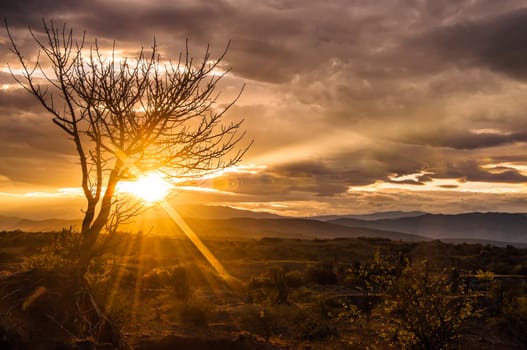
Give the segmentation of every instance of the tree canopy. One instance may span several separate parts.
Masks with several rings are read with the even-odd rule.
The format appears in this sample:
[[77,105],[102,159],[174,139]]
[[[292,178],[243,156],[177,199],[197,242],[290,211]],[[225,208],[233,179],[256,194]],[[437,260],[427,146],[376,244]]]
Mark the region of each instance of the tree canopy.
[[[196,60],[190,55],[187,41],[184,51],[174,60],[164,59],[155,38],[149,51],[141,48],[133,58],[120,57],[114,43],[110,50],[103,50],[96,38],[89,44],[85,33],[76,38],[71,28],[43,20],[42,31],[28,29],[39,51],[36,61],[24,57],[6,23],[12,50],[21,67],[20,74],[11,73],[19,84],[36,98],[51,116],[53,122],[72,140],[78,155],[82,175],[81,186],[87,203],[81,228],[83,243],[81,252],[91,251],[99,234],[104,228],[113,229],[121,222],[137,214],[140,205],[128,206],[116,199],[116,186],[122,180],[136,177],[143,173],[155,171],[173,183],[210,174],[238,163],[250,145],[239,146],[245,132],[240,131],[243,121],[224,123],[225,114],[238,98],[223,104],[219,100],[218,84],[231,69],[224,69],[221,65],[229,46],[214,60],[208,47],[200,59]],[[85,266],[91,257],[86,253],[80,257],[80,264]]]

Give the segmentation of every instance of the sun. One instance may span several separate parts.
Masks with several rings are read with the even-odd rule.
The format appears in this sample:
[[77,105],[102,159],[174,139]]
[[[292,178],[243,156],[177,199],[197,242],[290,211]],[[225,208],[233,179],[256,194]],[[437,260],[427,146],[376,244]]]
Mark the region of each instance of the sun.
[[168,196],[173,186],[165,180],[164,176],[158,173],[149,173],[139,177],[133,181],[124,181],[118,184],[118,190],[120,192],[129,193],[141,199],[147,203],[153,203],[162,201]]

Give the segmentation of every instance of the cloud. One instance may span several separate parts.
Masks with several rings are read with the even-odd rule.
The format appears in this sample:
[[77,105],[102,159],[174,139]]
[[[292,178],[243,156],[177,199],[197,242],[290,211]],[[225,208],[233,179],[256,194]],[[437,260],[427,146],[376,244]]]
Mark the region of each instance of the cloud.
[[37,99],[22,89],[20,89],[18,85],[11,76],[0,75],[0,79],[6,83],[4,84],[13,84],[9,89],[0,89],[0,107],[3,115],[17,113],[19,114],[41,112],[41,106]]
[[[41,107],[33,96],[21,89],[10,89],[4,90],[0,89],[0,138],[1,142],[0,153],[0,176],[7,176],[14,182],[25,183],[25,187],[37,184],[48,186],[53,185],[62,187],[76,184],[78,178],[74,145],[68,138],[66,134],[51,122],[51,117],[41,111]],[[10,184],[2,184],[3,187]]]
[[470,20],[435,28],[421,36],[410,44],[426,48],[427,46],[445,62],[457,65],[464,68],[476,65],[482,65],[516,79],[527,79],[527,68],[525,64],[525,58],[527,54],[527,48],[525,44],[527,40],[527,8],[515,9],[505,13],[478,20]]
[[527,142],[527,132],[506,133],[484,132],[472,132],[468,130],[457,130],[447,129],[445,130],[435,130],[434,132],[411,135],[406,136],[406,142],[442,147],[449,147],[462,150],[466,149],[489,148],[519,142]]
[[463,181],[493,182],[512,183],[523,183],[527,182],[527,176],[521,174],[517,169],[505,167],[483,168],[480,162],[473,160],[460,160],[455,162],[447,163],[445,167],[439,169],[435,169],[434,176],[436,178],[446,178],[463,179]]
[[[257,174],[228,173],[202,184],[235,193],[240,200],[259,202],[263,201],[316,202],[328,210],[333,207],[343,210],[352,203],[354,208],[381,209],[427,205],[432,197],[438,199],[436,210],[447,210],[449,204],[461,210],[469,209],[468,204],[455,204],[455,196],[391,192],[359,195],[347,193],[349,186],[371,185],[379,181],[413,184],[417,188],[427,186],[435,179],[456,179],[460,181],[523,183],[527,180],[518,169],[485,167],[500,161],[527,162],[524,149],[527,138],[527,102],[525,98],[527,11],[522,1],[463,0],[435,1],[384,0],[375,2],[270,0],[262,1],[98,1],[32,0],[25,2],[9,0],[0,2],[0,10],[6,17],[26,57],[35,58],[35,48],[25,29],[28,24],[41,31],[41,16],[52,19],[57,23],[68,22],[78,35],[86,28],[89,37],[98,36],[104,46],[114,41],[123,54],[132,55],[142,46],[149,47],[155,34],[164,57],[176,57],[184,46],[185,38],[189,38],[191,53],[198,58],[210,42],[213,55],[221,53],[230,39],[232,44],[223,64],[234,69],[222,87],[227,96],[237,90],[243,80],[248,84],[242,97],[226,117],[231,119],[246,118],[245,128],[255,144],[244,160],[269,167]],[[20,90],[0,90],[0,138],[0,175],[24,182],[56,184],[63,180],[52,177],[49,169],[62,169],[61,176],[77,177],[74,151],[32,97]],[[0,35],[0,58],[13,62],[6,43],[6,34]],[[10,76],[0,72],[0,84],[10,84]],[[399,182],[393,177],[422,174]],[[449,188],[455,193],[454,185],[440,185],[443,190]],[[199,194],[202,199],[212,195]]]

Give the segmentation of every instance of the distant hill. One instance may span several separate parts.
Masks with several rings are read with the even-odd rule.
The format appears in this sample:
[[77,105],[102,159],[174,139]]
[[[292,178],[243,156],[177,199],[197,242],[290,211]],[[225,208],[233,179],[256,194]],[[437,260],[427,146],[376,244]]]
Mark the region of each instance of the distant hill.
[[339,219],[354,219],[368,221],[372,221],[386,219],[395,219],[409,217],[414,217],[424,215],[428,213],[417,211],[387,211],[385,212],[374,213],[358,215],[354,214],[344,215],[333,215],[317,216],[309,217],[309,219],[313,219],[323,221],[331,221]]
[[332,223],[354,227],[358,227],[401,232],[421,235],[435,239],[458,239],[463,238],[467,240],[478,240],[501,241],[519,243],[527,243],[527,217],[523,214],[497,213],[488,212],[490,213],[470,213],[453,215],[433,214],[427,214],[419,216],[393,219],[385,219],[370,221],[344,218],[328,221]]
[[182,206],[176,206],[177,211],[184,217],[189,217],[205,219],[217,219],[240,218],[254,218],[269,219],[282,218],[282,216],[265,212],[258,212],[225,206],[201,205],[186,205]]
[[[271,216],[271,218],[257,218],[263,213],[257,213],[256,218],[248,217],[251,212],[237,212],[233,210],[217,211],[215,207],[211,212],[201,212],[206,216],[220,216],[220,212],[241,216],[219,219],[186,217],[187,223],[201,236],[217,237],[222,236],[252,238],[259,238],[267,236],[292,238],[325,239],[341,237],[374,237],[408,241],[420,241],[427,239],[419,235],[364,228],[349,227],[331,223],[314,220],[287,218],[281,218],[277,216]],[[32,220],[10,217],[0,216],[0,230],[6,231],[19,229],[23,231],[34,232],[56,231],[73,225],[79,227],[80,221],[52,219],[46,220]],[[166,213],[156,211],[153,215],[137,218],[138,223],[133,226],[129,226],[124,230],[149,232],[160,234],[181,234],[180,230]],[[190,212],[181,210],[180,213],[184,216]],[[196,215],[196,211],[192,211],[192,215]]]
[[503,248],[510,245],[521,249],[527,249],[527,243],[519,243],[500,241],[491,240],[475,239],[466,239],[460,238],[462,239],[441,239],[442,242],[452,244],[464,244],[462,243],[470,244],[474,244],[489,245],[497,247],[501,247]]
[[[280,216],[269,213],[261,212],[256,212],[223,206],[189,205],[176,207],[177,211],[184,217],[188,217],[204,219],[218,219],[241,218],[257,218],[268,219],[281,218]],[[0,231],[5,231],[20,230],[28,232],[37,232],[56,231],[70,226],[79,227],[81,223],[82,218],[68,220],[64,219],[55,219],[35,220],[11,216],[4,216],[0,215]],[[138,222],[152,221],[149,225],[143,225],[149,227],[154,227],[159,226],[159,222],[168,219],[162,208],[157,208],[148,211],[143,215],[136,218]],[[136,230],[133,225],[127,225],[126,229]]]
[[32,220],[23,218],[6,216],[0,216],[0,231],[6,231],[19,230],[29,232],[40,232],[55,231],[72,226],[78,227],[82,221],[78,220],[46,219],[44,220]]
[[[306,238],[367,237],[389,238],[395,240],[414,241],[437,239],[454,242],[475,242],[500,246],[517,243],[527,243],[527,216],[523,214],[493,213],[470,213],[454,215],[432,214],[424,214],[420,212],[388,212],[350,217],[335,216],[338,218],[326,221],[328,217],[318,217],[320,220],[282,217],[272,214],[218,206],[192,205],[194,206],[178,206],[177,210],[199,234],[213,236],[262,237],[267,236]],[[33,220],[7,216],[0,216],[0,231],[19,230],[33,232],[57,231],[69,226],[80,227],[80,219],[65,220],[59,219]],[[137,219],[135,224],[123,227],[123,231],[139,231],[166,234],[173,234],[180,231],[161,207],[148,211]]]
[[[257,217],[249,217],[250,211],[225,211],[231,215],[238,215],[238,217],[220,218],[209,218],[197,217],[196,211],[188,212],[178,209],[179,213],[183,216],[190,227],[200,236],[217,237],[235,237],[252,238],[271,237],[300,238],[311,239],[318,238],[322,239],[342,237],[374,237],[408,241],[422,241],[428,239],[418,235],[381,230],[349,227],[322,221],[306,219],[281,217],[272,214],[269,218],[260,218],[260,213],[255,213]],[[160,234],[181,234],[180,230],[164,210],[157,210],[155,215],[142,221],[138,220],[135,228],[145,232]]]
[[204,235],[213,236],[215,235],[249,237],[266,237],[264,236],[295,238],[318,238],[322,239],[344,237],[368,237],[385,238],[394,240],[413,241],[422,241],[428,239],[418,235],[372,229],[348,227],[336,224],[315,220],[290,218],[272,219],[238,218],[233,218],[229,219],[215,220],[193,219],[188,219],[189,225],[197,232]]

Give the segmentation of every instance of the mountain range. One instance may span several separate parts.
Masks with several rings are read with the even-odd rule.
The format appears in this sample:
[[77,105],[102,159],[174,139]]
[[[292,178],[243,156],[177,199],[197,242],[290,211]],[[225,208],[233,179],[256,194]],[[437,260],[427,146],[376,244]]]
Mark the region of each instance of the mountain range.
[[401,217],[394,219],[364,220],[349,218],[341,218],[330,220],[331,223],[353,227],[358,227],[382,230],[388,229],[392,231],[422,235],[432,239],[473,239],[513,242],[516,243],[527,243],[527,215],[520,213],[500,213],[488,212],[486,213],[468,213],[447,215],[443,214],[425,214],[417,216]]
[[[361,215],[333,215],[304,218],[285,217],[272,214],[219,206],[194,205],[178,207],[178,211],[198,234],[206,236],[225,236],[255,238],[267,236],[272,237],[306,238],[369,237],[388,238],[394,240],[415,241],[437,239],[458,243],[465,242],[498,245],[513,244],[524,247],[527,243],[527,215],[520,213],[470,213],[446,215],[442,214],[430,214],[416,211],[410,212],[393,211]],[[0,231],[19,230],[31,232],[60,230],[64,227],[79,226],[80,219],[65,220],[59,219],[33,220],[7,216],[0,216]],[[125,230],[169,234],[180,232],[177,227],[163,210],[158,208],[139,218],[134,226],[125,227]]]
[[357,215],[352,214],[348,215],[334,215],[312,216],[308,218],[323,221],[328,221],[345,218],[362,220],[367,221],[372,221],[386,219],[395,219],[409,217],[414,217],[423,215],[427,214],[426,212],[416,211],[387,211],[381,212],[367,214]]

